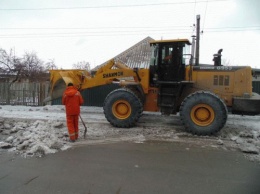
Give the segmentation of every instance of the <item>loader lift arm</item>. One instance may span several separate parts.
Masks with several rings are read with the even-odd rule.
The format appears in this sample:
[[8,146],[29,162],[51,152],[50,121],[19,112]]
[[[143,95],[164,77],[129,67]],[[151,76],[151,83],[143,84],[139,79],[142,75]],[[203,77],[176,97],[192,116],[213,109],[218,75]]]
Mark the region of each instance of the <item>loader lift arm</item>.
[[79,90],[82,90],[98,86],[110,84],[118,84],[121,86],[138,86],[142,85],[143,91],[144,93],[148,93],[149,83],[148,79],[149,75],[149,69],[139,69],[135,68],[133,69],[118,61],[116,63],[114,59],[112,59],[105,64],[105,65],[101,67],[92,75],[88,71],[84,70],[50,70],[51,76],[51,80],[50,78],[51,84],[51,96],[59,97],[63,96],[60,89],[59,94],[55,94],[55,88],[63,88],[58,84],[62,84],[66,86],[70,82],[74,84]]

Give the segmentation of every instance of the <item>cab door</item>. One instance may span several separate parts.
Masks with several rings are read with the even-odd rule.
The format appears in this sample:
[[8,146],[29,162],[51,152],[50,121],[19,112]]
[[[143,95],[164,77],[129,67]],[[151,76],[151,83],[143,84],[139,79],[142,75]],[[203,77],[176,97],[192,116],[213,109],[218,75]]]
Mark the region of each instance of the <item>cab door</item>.
[[159,46],[158,73],[158,77],[160,81],[180,81],[184,80],[185,66],[185,64],[183,64],[183,44],[177,43],[173,43],[171,44],[162,44]]

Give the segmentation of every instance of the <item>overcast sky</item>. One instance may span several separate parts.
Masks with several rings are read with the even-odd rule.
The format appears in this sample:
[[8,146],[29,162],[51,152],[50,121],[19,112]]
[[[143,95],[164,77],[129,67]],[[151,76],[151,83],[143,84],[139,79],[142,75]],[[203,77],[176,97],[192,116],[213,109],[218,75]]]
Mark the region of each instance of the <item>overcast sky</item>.
[[21,56],[26,52],[36,52],[38,56],[46,62],[50,59],[54,59],[57,66],[64,69],[71,68],[73,63],[84,61],[90,62],[92,68],[106,61],[127,49],[148,36],[157,39],[164,39],[187,38],[191,40],[191,36],[194,32],[193,24],[196,22],[196,15],[201,15],[201,30],[204,30],[201,36],[200,63],[206,63],[213,64],[212,57],[221,48],[223,48],[223,58],[232,65],[249,65],[254,68],[260,68],[259,52],[260,48],[260,13],[258,10],[260,6],[260,0],[120,0],[46,0],[42,1],[30,0],[0,0],[0,47],[7,50],[13,47],[17,56]]

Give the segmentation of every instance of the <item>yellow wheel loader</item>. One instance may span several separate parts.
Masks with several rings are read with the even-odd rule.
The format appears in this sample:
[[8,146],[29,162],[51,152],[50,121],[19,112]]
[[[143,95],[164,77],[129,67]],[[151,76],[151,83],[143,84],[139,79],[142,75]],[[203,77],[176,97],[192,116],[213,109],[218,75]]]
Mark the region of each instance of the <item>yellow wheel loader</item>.
[[[117,84],[122,86],[108,94],[104,102],[104,113],[106,118],[113,126],[127,128],[134,126],[140,117],[143,111],[147,111],[160,112],[165,115],[180,113],[180,117],[185,128],[189,132],[199,135],[208,135],[213,134],[222,129],[226,122],[229,112],[237,114],[252,115],[260,114],[260,95],[252,93],[252,71],[250,67],[234,66],[221,66],[219,54],[214,57],[215,65],[185,65],[185,61],[190,54],[185,52],[189,51],[190,42],[186,39],[177,39],[175,40],[163,40],[150,42],[152,49],[152,53],[149,69],[137,68],[130,68],[119,61],[111,60],[105,65],[101,67],[93,74],[83,70],[51,70],[51,95],[53,99],[59,96],[69,82],[73,83],[81,90],[87,89],[108,84]],[[61,88],[60,83],[65,83]]]

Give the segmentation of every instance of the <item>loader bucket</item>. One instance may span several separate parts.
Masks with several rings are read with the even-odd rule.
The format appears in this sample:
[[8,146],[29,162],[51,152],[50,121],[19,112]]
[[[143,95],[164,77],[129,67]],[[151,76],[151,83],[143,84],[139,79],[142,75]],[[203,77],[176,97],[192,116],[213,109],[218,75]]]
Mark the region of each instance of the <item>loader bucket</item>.
[[66,88],[66,84],[63,79],[61,79],[57,81],[55,85],[54,85],[52,90],[51,97],[52,100],[55,99],[62,97],[63,93],[64,92]]
[[51,75],[50,82],[51,86],[50,87],[50,95],[49,95],[51,99],[49,100],[53,100],[62,97],[63,93],[65,90],[68,83],[73,83],[75,87],[77,87],[80,91],[83,81],[84,83],[85,77],[90,75],[88,71],[82,70],[50,70]]

